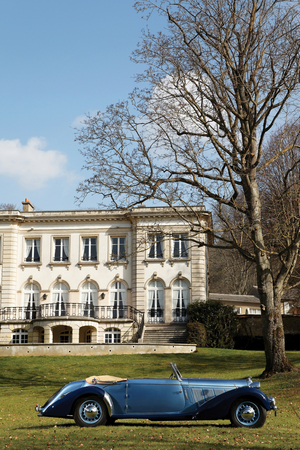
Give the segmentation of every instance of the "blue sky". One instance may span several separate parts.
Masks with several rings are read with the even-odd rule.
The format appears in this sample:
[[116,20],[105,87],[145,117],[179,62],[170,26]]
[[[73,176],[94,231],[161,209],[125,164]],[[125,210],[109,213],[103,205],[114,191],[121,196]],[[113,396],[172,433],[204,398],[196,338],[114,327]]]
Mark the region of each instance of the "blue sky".
[[[87,113],[105,109],[107,105],[125,99],[134,86],[134,74],[140,72],[142,68],[130,61],[130,56],[141,37],[141,29],[147,25],[133,7],[135,0],[0,0],[0,7],[0,153],[0,203],[11,203],[21,208],[21,202],[28,197],[37,210],[79,209],[79,205],[75,204],[76,188],[85,175],[81,169],[84,162],[74,138],[74,128]],[[81,207],[92,208],[97,206],[97,197],[89,197]],[[152,30],[163,26],[157,18],[150,23]]]

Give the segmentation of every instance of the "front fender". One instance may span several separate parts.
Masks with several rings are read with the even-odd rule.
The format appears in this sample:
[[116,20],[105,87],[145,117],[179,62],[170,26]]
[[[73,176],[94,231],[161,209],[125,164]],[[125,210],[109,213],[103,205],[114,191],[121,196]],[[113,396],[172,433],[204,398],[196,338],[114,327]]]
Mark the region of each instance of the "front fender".
[[229,417],[230,409],[233,402],[237,399],[241,397],[246,397],[258,400],[267,411],[271,410],[270,403],[267,397],[263,392],[258,389],[249,387],[243,387],[235,389],[226,392],[215,397],[206,402],[198,408],[193,418],[195,420],[210,420],[225,419]]
[[79,398],[84,397],[90,395],[97,396],[104,400],[107,407],[109,416],[113,415],[113,403],[111,398],[109,394],[99,386],[84,386],[80,388],[70,392],[61,398],[56,399],[53,403],[50,403],[42,412],[41,410],[42,415],[52,417],[58,417],[63,418],[68,416],[72,416],[74,412],[74,406],[76,402]]

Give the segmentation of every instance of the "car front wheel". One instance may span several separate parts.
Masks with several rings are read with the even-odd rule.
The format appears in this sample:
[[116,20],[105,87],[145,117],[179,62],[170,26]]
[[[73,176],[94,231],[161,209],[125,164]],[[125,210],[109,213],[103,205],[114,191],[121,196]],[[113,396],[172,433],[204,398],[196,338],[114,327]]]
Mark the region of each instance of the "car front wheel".
[[74,414],[74,419],[77,425],[81,427],[95,427],[101,425],[105,425],[107,421],[108,417],[107,409],[105,404],[103,400],[96,396],[88,396],[78,400],[75,405]]
[[234,402],[231,408],[230,413],[230,419],[233,426],[238,427],[259,428],[263,426],[266,420],[267,412],[266,410],[257,400],[253,399],[240,398]]

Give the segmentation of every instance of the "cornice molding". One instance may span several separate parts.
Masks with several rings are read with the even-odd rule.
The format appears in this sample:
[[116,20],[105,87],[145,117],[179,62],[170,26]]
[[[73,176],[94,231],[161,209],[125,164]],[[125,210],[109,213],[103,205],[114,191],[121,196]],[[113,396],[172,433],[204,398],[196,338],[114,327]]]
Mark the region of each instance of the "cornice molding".
[[[11,211],[13,212],[3,211],[0,212],[0,223],[30,224],[33,223],[79,223],[112,222],[121,220],[133,223],[137,223],[141,220],[181,219],[178,213],[172,209],[167,207],[154,207],[146,208],[134,208],[130,210],[100,210],[56,211],[37,211],[27,212]],[[211,213],[206,211],[204,207],[195,207],[193,212],[186,209],[182,207],[177,210],[188,218],[198,216],[202,219],[207,219],[211,217]]]

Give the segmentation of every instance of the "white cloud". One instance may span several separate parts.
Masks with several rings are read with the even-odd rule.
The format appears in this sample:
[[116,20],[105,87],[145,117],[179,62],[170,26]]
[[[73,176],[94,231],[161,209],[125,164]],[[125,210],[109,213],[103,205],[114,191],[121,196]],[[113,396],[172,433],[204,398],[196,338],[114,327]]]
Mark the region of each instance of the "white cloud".
[[72,123],[72,127],[79,128],[81,128],[83,126],[84,122],[87,118],[87,116],[85,115],[80,115],[78,116],[74,119]]
[[77,128],[81,128],[84,126],[84,122],[86,121],[89,116],[94,116],[97,114],[97,110],[93,110],[83,115],[76,116],[72,123],[72,127]]
[[72,178],[72,174],[66,171],[67,158],[64,154],[56,150],[45,150],[46,142],[43,138],[31,137],[26,144],[22,145],[19,139],[11,140],[0,140],[0,175],[12,178],[22,187],[32,190],[36,190],[44,187],[48,181],[56,178],[65,177],[69,179]]

